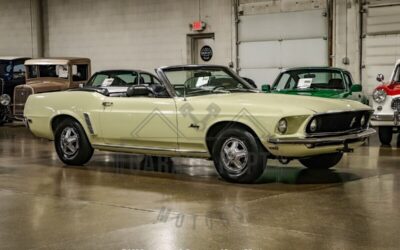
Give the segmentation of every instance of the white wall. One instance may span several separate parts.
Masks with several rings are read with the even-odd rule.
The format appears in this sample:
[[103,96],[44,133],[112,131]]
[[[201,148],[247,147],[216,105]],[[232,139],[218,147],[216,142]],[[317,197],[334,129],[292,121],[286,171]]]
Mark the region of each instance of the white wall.
[[215,55],[216,63],[225,65],[234,60],[232,47],[233,25],[232,4],[231,0],[200,0],[172,0],[84,0],[47,0],[45,6],[44,26],[45,56],[82,56],[92,58],[93,71],[116,68],[136,68],[148,70],[152,70],[156,67],[166,65],[184,64],[188,63],[188,53],[187,34],[193,33],[188,25],[200,18],[208,24],[206,32],[215,32]]
[[40,36],[38,33],[40,29],[38,14],[39,4],[38,0],[0,0],[0,56],[24,56],[35,57],[40,54],[41,46]]

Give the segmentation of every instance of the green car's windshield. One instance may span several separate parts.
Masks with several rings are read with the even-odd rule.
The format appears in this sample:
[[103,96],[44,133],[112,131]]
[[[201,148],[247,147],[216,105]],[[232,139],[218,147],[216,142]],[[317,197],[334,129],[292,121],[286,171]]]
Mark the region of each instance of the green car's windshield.
[[187,96],[211,94],[216,93],[227,93],[237,91],[241,91],[245,92],[250,91],[254,91],[254,89],[234,76],[231,72],[222,68],[203,68],[201,69],[169,69],[164,71],[167,78],[174,88],[177,96],[183,96],[186,94]]
[[316,69],[314,70],[294,70],[285,72],[281,74],[273,85],[272,90],[299,90],[320,89],[324,89],[341,90],[345,89],[345,79],[343,79],[343,75],[340,71],[336,70],[324,69]]

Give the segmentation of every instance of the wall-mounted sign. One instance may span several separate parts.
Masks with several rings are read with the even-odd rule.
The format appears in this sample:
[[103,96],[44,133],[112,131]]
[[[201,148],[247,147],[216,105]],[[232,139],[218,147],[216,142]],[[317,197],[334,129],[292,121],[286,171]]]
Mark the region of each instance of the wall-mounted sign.
[[205,30],[206,26],[206,23],[202,21],[196,21],[192,23],[191,26],[192,30],[195,31],[201,31]]
[[213,55],[213,51],[211,47],[207,45],[206,45],[202,47],[200,51],[200,56],[203,61],[207,62],[211,60]]

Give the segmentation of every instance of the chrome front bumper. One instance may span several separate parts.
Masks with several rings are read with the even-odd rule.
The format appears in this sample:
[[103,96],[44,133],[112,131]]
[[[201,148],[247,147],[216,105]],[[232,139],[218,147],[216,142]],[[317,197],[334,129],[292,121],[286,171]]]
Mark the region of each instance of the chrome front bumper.
[[395,111],[393,115],[381,115],[373,114],[371,117],[371,123],[374,124],[374,122],[394,122],[392,123],[396,126],[400,124],[400,112],[396,111]]
[[370,128],[366,130],[358,133],[339,136],[322,137],[314,138],[310,138],[306,137],[302,138],[298,137],[278,138],[269,138],[267,143],[276,144],[305,144],[308,146],[313,147],[317,145],[341,144],[345,144],[353,142],[362,141],[377,132],[374,129]]

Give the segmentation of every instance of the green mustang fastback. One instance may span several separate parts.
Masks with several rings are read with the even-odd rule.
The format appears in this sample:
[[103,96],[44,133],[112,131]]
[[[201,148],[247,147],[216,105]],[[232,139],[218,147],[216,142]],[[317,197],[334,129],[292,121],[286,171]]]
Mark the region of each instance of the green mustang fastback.
[[362,85],[354,83],[351,74],[346,70],[338,68],[328,67],[304,67],[302,68],[295,68],[289,69],[279,74],[272,86],[266,85],[263,86],[263,91],[282,94],[286,94],[321,97],[326,98],[331,98],[348,99],[358,101],[364,104],[368,104],[368,98],[362,94]]

